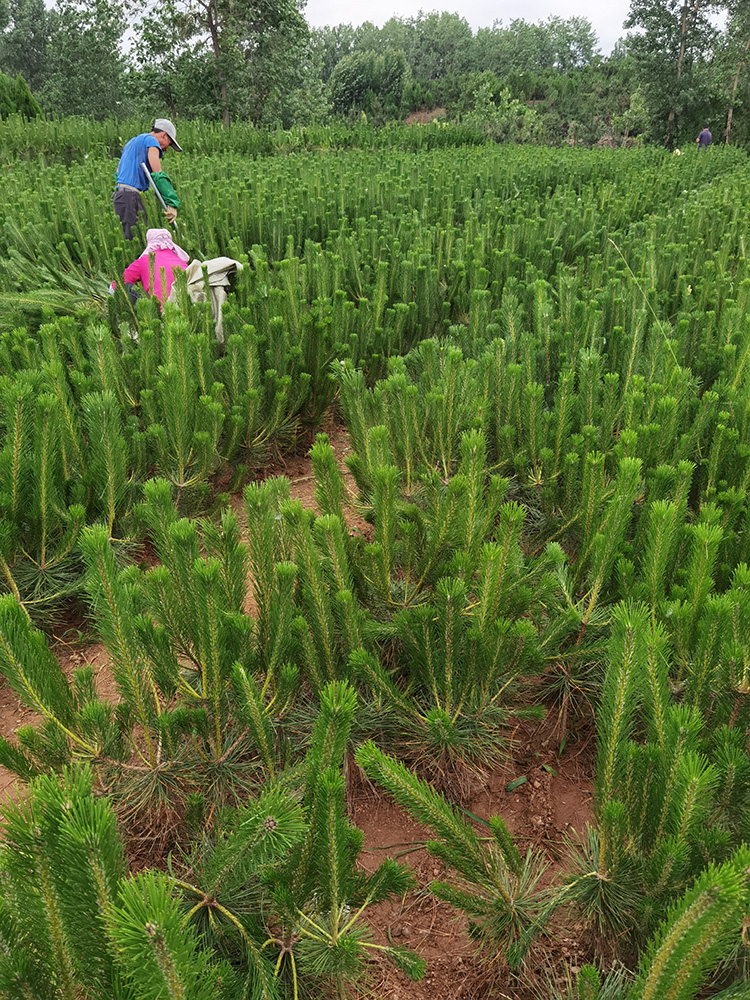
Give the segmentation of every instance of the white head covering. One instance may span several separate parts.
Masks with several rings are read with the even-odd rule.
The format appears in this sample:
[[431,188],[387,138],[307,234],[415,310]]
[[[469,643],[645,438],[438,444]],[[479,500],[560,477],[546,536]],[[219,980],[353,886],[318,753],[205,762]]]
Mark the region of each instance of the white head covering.
[[174,243],[172,235],[167,229],[148,229],[146,235],[146,248],[140,256],[142,257],[154,253],[158,250],[172,250],[186,264],[189,260],[189,254],[183,249]]

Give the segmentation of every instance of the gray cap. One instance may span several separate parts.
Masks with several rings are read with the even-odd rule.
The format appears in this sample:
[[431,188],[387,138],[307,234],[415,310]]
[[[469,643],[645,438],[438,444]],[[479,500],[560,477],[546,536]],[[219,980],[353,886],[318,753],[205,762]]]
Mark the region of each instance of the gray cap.
[[176,130],[174,125],[170,119],[156,119],[153,127],[153,131],[160,132],[165,132],[170,138],[172,147],[174,147],[178,152],[183,150],[176,140]]

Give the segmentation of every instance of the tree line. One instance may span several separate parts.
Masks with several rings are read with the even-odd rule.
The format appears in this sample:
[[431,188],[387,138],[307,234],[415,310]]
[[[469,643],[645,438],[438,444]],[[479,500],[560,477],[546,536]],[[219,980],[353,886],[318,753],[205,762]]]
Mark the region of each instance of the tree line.
[[110,0],[58,0],[49,8],[43,0],[0,0],[0,70],[11,77],[22,76],[42,111],[54,115],[82,114],[97,118],[152,117],[154,107],[173,116],[289,126],[340,117],[363,118],[379,124],[422,111],[474,122],[496,138],[593,145],[654,141],[672,145],[684,142],[708,122],[716,139],[750,142],[750,126],[743,111],[750,103],[750,5],[744,0],[632,0],[624,34],[608,56],[602,55],[592,24],[584,17],[551,17],[535,24],[518,19],[475,30],[458,13],[434,12],[410,18],[393,17],[380,28],[371,23],[311,29],[305,19],[301,0],[165,0],[154,8],[133,0],[117,5]]

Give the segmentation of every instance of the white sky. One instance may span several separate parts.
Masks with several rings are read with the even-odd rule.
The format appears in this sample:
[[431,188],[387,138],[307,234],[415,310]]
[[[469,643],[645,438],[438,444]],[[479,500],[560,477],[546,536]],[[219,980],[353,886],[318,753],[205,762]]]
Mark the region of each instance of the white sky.
[[582,16],[590,21],[598,37],[602,54],[608,54],[616,41],[624,34],[623,23],[630,9],[630,0],[526,0],[522,5],[514,0],[464,0],[461,5],[451,5],[449,0],[433,5],[427,0],[370,0],[366,3],[353,5],[350,0],[308,0],[304,12],[311,27],[341,24],[357,25],[367,20],[379,26],[392,17],[413,17],[421,10],[427,13],[433,10],[446,10],[459,13],[475,30],[479,27],[490,27],[495,20],[501,20],[506,24],[517,18],[532,23],[554,15],[564,18]]

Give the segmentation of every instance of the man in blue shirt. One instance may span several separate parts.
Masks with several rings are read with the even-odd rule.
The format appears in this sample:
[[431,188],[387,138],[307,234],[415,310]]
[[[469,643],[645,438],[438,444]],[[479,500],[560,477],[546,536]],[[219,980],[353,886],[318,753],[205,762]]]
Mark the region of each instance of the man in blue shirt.
[[170,146],[181,152],[181,148],[177,142],[175,126],[169,119],[157,119],[150,133],[143,133],[128,141],[124,147],[117,168],[117,184],[113,198],[113,207],[122,224],[125,240],[133,239],[132,227],[139,221],[139,215],[145,216],[145,207],[140,194],[149,189],[150,180],[140,164],[145,163],[151,176],[167,207],[165,214],[170,224],[174,222],[180,202],[175,190],[161,164],[162,153]]
[[712,135],[708,126],[705,126],[699,134],[696,140],[699,151],[707,149],[712,141]]

